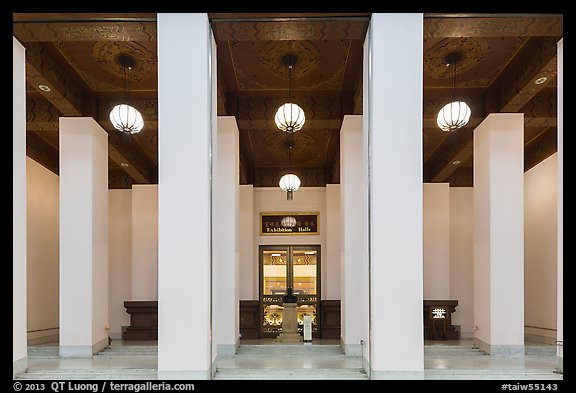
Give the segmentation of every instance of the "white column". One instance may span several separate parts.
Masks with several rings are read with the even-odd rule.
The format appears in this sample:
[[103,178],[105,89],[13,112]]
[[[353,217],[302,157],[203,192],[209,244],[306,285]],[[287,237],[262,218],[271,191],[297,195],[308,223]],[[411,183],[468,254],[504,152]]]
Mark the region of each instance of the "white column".
[[357,115],[348,115],[344,117],[340,135],[340,179],[341,223],[341,250],[342,255],[341,266],[341,344],[346,356],[363,356],[363,350],[362,342],[367,343],[368,314],[364,307],[367,302],[368,288],[364,280],[364,274],[368,270],[366,257],[367,253],[367,188],[364,169],[368,163],[363,151],[363,116]]
[[130,317],[124,306],[124,301],[131,299],[132,291],[132,189],[109,189],[109,196],[109,307],[110,337],[115,340],[122,338],[122,326],[130,326]]
[[153,301],[158,299],[158,185],[132,185],[132,248],[131,299],[125,299],[123,300],[146,301]]
[[326,184],[326,227],[325,231],[326,235],[326,245],[324,253],[322,271],[325,276],[324,284],[322,287],[322,299],[331,300],[341,300],[340,282],[341,278],[340,255],[341,236],[340,213],[341,215],[340,198],[340,184]]
[[563,371],[563,275],[563,38],[558,42],[557,51],[557,106],[558,110],[557,117],[557,155],[558,153],[557,170],[557,230],[558,248],[557,255],[557,341],[559,341],[559,345],[557,349],[558,365],[559,370]]
[[59,140],[60,170],[59,178],[60,218],[60,357],[90,357],[108,344],[108,241],[108,135],[94,119],[85,117],[67,118],[61,116],[59,127]]
[[443,300],[450,299],[450,206],[450,190],[449,183],[423,183],[423,248],[424,270],[424,299],[431,300]]
[[210,46],[211,36],[207,13],[183,13],[173,14],[159,13],[157,19],[158,36],[159,166],[159,222],[158,232],[159,248],[158,316],[158,372],[161,379],[209,379],[211,375],[211,237],[211,144],[212,126],[215,122],[215,95],[211,91],[211,77],[215,75],[214,64],[210,68],[210,55],[215,62]]
[[524,352],[524,172],[523,156],[524,152],[524,122],[522,113],[491,113],[474,131],[474,194],[473,198],[474,212],[474,320],[475,325],[474,342],[481,350],[492,355],[509,356],[523,356]]
[[13,338],[13,376],[26,371],[27,367],[27,313],[26,284],[27,238],[26,215],[26,102],[25,95],[26,91],[25,80],[25,48],[13,37],[13,153],[12,157],[13,167],[13,175],[12,180],[13,188],[13,216],[12,221],[13,229],[12,233],[13,245],[13,267],[12,271],[13,277],[13,328],[12,332]]
[[372,15],[369,37],[371,44],[371,61],[365,98],[365,110],[369,142],[370,170],[370,200],[371,338],[371,358],[372,378],[378,379],[393,378],[422,378],[424,366],[423,345],[423,218],[422,175],[423,17],[422,13],[400,14],[376,14]]
[[214,171],[213,206],[214,210],[213,221],[213,273],[214,277],[213,308],[216,350],[218,356],[225,356],[234,355],[239,344],[239,267],[238,234],[239,188],[239,132],[235,118],[231,116],[218,116],[218,124]]
[[239,185],[239,200],[240,206],[238,214],[239,226],[239,250],[240,254],[239,281],[239,298],[242,300],[257,300],[258,296],[257,259],[254,255],[255,246],[254,245],[255,240],[254,229],[254,206],[253,185]]

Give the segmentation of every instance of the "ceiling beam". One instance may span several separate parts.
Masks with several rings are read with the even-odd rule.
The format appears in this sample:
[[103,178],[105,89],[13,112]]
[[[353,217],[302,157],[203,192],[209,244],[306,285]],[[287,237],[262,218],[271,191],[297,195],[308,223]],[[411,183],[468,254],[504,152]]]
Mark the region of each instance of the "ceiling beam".
[[33,22],[15,22],[13,25],[13,33],[20,42],[62,42],[73,41],[77,42],[110,41],[156,41],[157,37],[157,26],[156,21],[96,21],[92,22],[83,20],[78,21],[82,23],[74,23],[74,21],[58,22],[51,21]]
[[424,38],[451,38],[474,37],[520,37],[543,36],[563,36],[563,15],[539,15],[541,16],[493,17],[424,17]]
[[59,176],[59,155],[58,150],[53,147],[50,143],[36,133],[34,132],[26,132],[26,155],[46,168],[55,174]]
[[216,41],[258,41],[281,40],[363,40],[367,30],[369,17],[356,17],[357,18],[309,19],[259,20],[212,20],[212,27]]
[[535,42],[534,38],[528,45],[530,50],[525,50],[511,61],[506,70],[493,84],[500,87],[500,101],[502,105],[500,109],[501,112],[517,112],[527,104],[549,84],[556,78],[557,58],[556,60],[557,48],[557,37],[547,37]]
[[[67,117],[82,116],[81,109],[83,105],[82,98],[82,92],[77,83],[69,77],[63,69],[41,44],[35,43],[26,43],[26,80],[28,84],[38,92],[59,111],[62,115]],[[47,86],[51,91],[42,90],[40,86]]]
[[524,150],[524,170],[527,171],[548,157],[557,152],[557,127],[550,127],[546,129],[535,138],[527,143]]

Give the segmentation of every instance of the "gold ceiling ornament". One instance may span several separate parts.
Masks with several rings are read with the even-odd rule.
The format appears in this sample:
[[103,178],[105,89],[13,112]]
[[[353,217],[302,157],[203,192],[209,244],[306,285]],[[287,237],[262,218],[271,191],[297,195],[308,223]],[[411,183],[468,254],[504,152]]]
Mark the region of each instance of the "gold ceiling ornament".
[[101,41],[95,43],[92,49],[92,55],[98,64],[102,65],[110,72],[118,76],[123,77],[124,70],[122,65],[117,60],[120,55],[127,55],[133,58],[138,63],[138,67],[131,70],[131,77],[133,81],[142,81],[157,77],[157,56],[145,47],[135,42],[125,42]]

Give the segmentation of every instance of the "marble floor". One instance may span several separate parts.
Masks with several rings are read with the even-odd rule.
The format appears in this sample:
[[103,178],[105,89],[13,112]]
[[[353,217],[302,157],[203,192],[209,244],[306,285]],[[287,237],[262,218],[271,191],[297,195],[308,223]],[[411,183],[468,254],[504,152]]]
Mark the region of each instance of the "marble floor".
[[[273,345],[272,339],[265,340],[241,340],[240,350],[237,355],[218,359],[216,364],[224,377],[228,372],[228,378],[220,379],[240,379],[243,372],[247,379],[281,379],[282,372],[300,373],[301,379],[313,379],[318,376],[328,375],[327,379],[367,379],[362,369],[362,359],[345,357],[339,347],[339,340],[323,340],[315,339],[307,348],[302,344],[280,344],[290,347],[292,355],[278,355],[279,345]],[[454,341],[425,341],[424,379],[458,379],[559,380],[563,379],[562,374],[554,373],[557,363],[553,347],[540,344],[526,343],[526,355],[519,358],[501,358],[488,356],[473,347],[472,340],[463,339]],[[58,358],[58,343],[46,343],[29,348],[28,372],[16,377],[20,379],[157,379],[157,341],[133,341],[113,340],[110,347],[88,359],[70,359]],[[270,372],[267,378],[264,371]]]

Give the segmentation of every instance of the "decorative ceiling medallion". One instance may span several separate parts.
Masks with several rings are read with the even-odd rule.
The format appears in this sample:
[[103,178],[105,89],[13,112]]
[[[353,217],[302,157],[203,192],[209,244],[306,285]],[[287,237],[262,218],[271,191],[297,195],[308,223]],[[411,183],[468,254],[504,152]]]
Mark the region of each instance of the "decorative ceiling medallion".
[[126,54],[136,59],[136,65],[131,71],[131,79],[134,81],[141,81],[155,78],[157,74],[157,60],[156,55],[151,52],[146,48],[139,44],[132,42],[101,41],[95,43],[92,49],[92,54],[96,61],[104,67],[108,71],[120,77],[123,77],[123,71],[121,66],[116,60],[119,55]]
[[288,54],[292,54],[297,56],[298,62],[297,66],[293,68],[292,75],[292,79],[300,79],[318,67],[318,50],[315,45],[308,41],[271,41],[262,48],[259,61],[273,73],[283,78],[288,79],[288,69],[283,62],[283,57]]
[[463,54],[462,59],[458,61],[458,72],[461,72],[479,63],[487,55],[490,48],[487,40],[483,38],[473,37],[455,39],[447,38],[442,40],[424,53],[424,72],[431,76],[441,79],[452,77],[451,68],[447,67],[445,59],[448,54],[457,51]]

